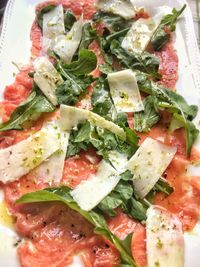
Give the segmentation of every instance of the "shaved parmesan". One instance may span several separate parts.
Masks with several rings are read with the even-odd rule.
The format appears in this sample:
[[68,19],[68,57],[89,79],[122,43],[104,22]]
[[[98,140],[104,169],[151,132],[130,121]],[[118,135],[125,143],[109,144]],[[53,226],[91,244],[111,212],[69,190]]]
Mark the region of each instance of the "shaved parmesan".
[[120,173],[124,173],[122,172],[126,171],[126,166],[128,162],[127,155],[126,155],[115,150],[111,150],[113,151],[109,151],[109,160],[114,168]]
[[130,19],[134,17],[135,15],[135,9],[130,0],[98,0],[96,4],[97,9],[99,9],[105,12],[107,12],[118,15],[124,18],[125,19]]
[[60,130],[58,126],[54,123],[50,123],[42,128],[42,129],[28,138],[16,144],[5,149],[0,149],[0,159],[1,163],[0,168],[0,181],[4,183],[16,180],[22,176],[28,173],[48,158],[54,153],[60,149]]
[[146,48],[150,41],[154,33],[159,25],[164,14],[162,10],[161,12],[160,12],[152,18],[145,19],[141,18],[134,22],[131,28],[123,40],[121,46],[129,53],[137,53],[141,54]]
[[87,120],[88,121],[92,124],[108,130],[119,136],[120,138],[124,140],[126,139],[126,135],[123,129],[114,123],[105,119],[97,114],[92,112],[91,111],[78,108],[65,105],[61,105],[60,110],[60,127],[64,130],[69,131],[80,123]]
[[60,5],[56,7],[52,10],[53,11],[48,12],[43,15],[43,50],[46,51],[50,48],[52,47],[52,43],[54,42],[55,38],[65,33],[64,18],[64,14],[63,7],[64,6]]
[[144,198],[150,191],[154,186],[168,166],[172,160],[175,154],[177,149],[173,147],[168,146],[150,138],[146,138],[145,140],[133,156],[129,161],[127,167],[133,175],[133,183],[136,194],[141,198]]
[[67,35],[60,36],[55,42],[53,49],[58,56],[66,63],[70,63],[80,43],[82,36],[82,30],[84,22],[83,21],[83,16],[81,16],[79,20],[76,22],[74,24],[71,29]]
[[119,181],[120,177],[117,173],[115,169],[108,163],[103,160],[102,160],[99,165],[96,175],[92,175],[88,180],[84,181],[81,182],[75,189],[71,191],[71,194],[74,200],[77,202],[81,209],[88,211],[92,210],[92,209],[100,203],[115,187]]
[[33,63],[35,71],[36,71],[34,75],[34,80],[35,82],[48,99],[52,102],[53,105],[57,105],[57,99],[55,93],[56,88],[61,84],[63,83],[63,79],[62,78],[53,65],[47,58],[43,57],[38,57]]
[[68,143],[69,138],[69,134],[70,133],[61,131],[60,134],[60,147],[58,151],[57,151],[49,158],[40,165],[33,170],[28,174],[28,177],[31,178],[45,182],[55,185],[55,184],[59,184],[61,180],[63,175],[63,171],[66,154]]
[[182,224],[176,216],[171,214],[166,210],[160,207],[153,206],[148,209],[147,214],[146,229],[146,233],[147,255],[148,267],[153,267],[157,266],[164,267],[184,267],[184,239],[182,229]]
[[132,70],[128,69],[124,70],[113,73],[108,74],[108,80],[110,88],[111,95],[114,102],[116,108],[118,112],[136,112],[140,111],[144,109],[136,79],[135,74]]

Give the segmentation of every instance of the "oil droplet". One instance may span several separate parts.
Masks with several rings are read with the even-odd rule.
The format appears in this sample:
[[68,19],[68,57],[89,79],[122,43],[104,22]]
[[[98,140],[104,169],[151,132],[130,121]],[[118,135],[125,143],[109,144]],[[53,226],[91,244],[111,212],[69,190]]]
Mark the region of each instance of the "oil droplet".
[[0,202],[0,223],[7,227],[12,228],[13,228],[14,220],[13,216],[10,215],[7,209],[5,202]]

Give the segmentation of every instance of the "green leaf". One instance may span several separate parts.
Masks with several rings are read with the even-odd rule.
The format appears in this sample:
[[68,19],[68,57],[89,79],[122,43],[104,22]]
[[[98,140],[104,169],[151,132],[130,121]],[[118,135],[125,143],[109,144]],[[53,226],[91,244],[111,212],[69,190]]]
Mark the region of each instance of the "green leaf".
[[56,6],[57,5],[48,5],[44,7],[37,13],[37,22],[41,29],[43,28],[43,15],[53,10]]
[[64,14],[64,19],[65,29],[69,31],[72,27],[75,22],[76,22],[76,18],[71,10],[68,9]]
[[153,96],[147,96],[143,102],[144,106],[144,110],[139,112],[134,113],[134,129],[139,132],[147,132],[160,120],[160,116],[158,110],[158,106],[157,99]]
[[186,5],[184,5],[181,9],[177,11],[175,8],[172,11],[172,13],[167,15],[162,19],[160,24],[153,36],[151,40],[154,50],[158,51],[162,49],[162,48],[170,39],[170,33],[165,30],[166,25],[172,33],[173,32],[176,30],[176,24],[179,17],[183,12],[186,7]]
[[43,190],[38,191],[24,195],[19,199],[15,202],[18,204],[27,203],[50,202],[55,201],[59,201],[63,203],[73,210],[79,213],[80,214],[93,225],[95,226],[94,231],[96,234],[103,235],[106,239],[110,240],[119,252],[121,256],[122,262],[126,263],[133,267],[136,267],[136,264],[134,260],[124,244],[108,229],[107,224],[103,216],[93,211],[88,212],[80,209],[79,207],[73,199],[70,194],[70,189],[66,187],[61,187],[59,188],[51,188]]
[[114,72],[113,69],[112,65],[108,64],[109,63],[106,63],[99,65],[99,69],[101,72],[102,73],[108,75],[110,73]]
[[131,250],[131,243],[133,234],[131,232],[130,235],[129,233],[125,239],[121,241],[126,249],[127,249],[128,252],[129,250],[130,255],[132,253]]
[[116,119],[117,113],[110,94],[109,86],[107,80],[102,77],[100,77],[97,81],[95,86],[94,87],[92,98],[91,100],[93,108],[93,112],[109,120],[115,121],[114,120]]
[[119,176],[121,176],[121,180],[128,181],[132,181],[133,177],[133,175],[130,170],[128,170],[126,171]]
[[160,74],[158,73],[159,63],[159,59],[153,55],[147,52],[143,52],[142,55],[137,54],[135,53],[129,54],[122,48],[118,40],[113,40],[111,43],[110,50],[113,55],[115,55],[120,62],[125,68],[129,68],[133,70],[139,70],[150,75],[151,77],[155,79],[160,78]]
[[[197,116],[198,107],[194,105],[189,105],[183,97],[177,93],[158,85],[152,81],[148,79],[148,77],[144,74],[138,74],[137,79],[138,85],[140,90],[144,92],[154,96],[158,99],[159,103],[159,107],[163,109],[164,108],[169,112],[173,113],[173,119],[175,118],[178,122],[178,127],[183,126],[186,131],[186,148],[187,156],[189,156],[193,144],[197,137],[199,133],[195,126],[191,121]],[[177,123],[172,120],[172,124],[171,124],[170,128],[177,129]]]
[[196,117],[198,109],[199,108],[195,105],[188,105],[186,101],[182,96],[175,92],[162,86],[157,84],[154,82],[149,80],[147,76],[144,74],[139,74],[137,75],[137,79],[138,85],[140,90],[148,94],[155,96],[159,101],[159,106],[162,108],[166,108],[171,111],[173,112],[177,112],[177,111],[182,115],[185,120],[192,120]]
[[30,122],[34,121],[38,119],[42,113],[52,112],[56,109],[55,108],[42,93],[38,92],[40,91],[33,90],[27,99],[20,105],[14,110],[10,117],[10,118],[7,122],[0,124],[0,131],[15,130],[23,130],[23,125]]
[[58,70],[60,74],[64,77],[65,81],[65,82],[58,86],[55,93],[56,93],[57,99],[59,104],[71,105],[75,105],[79,100],[80,96],[85,93],[86,93],[86,90],[91,84],[94,80],[92,76],[86,76],[78,77],[71,73],[69,73],[65,70],[60,62],[58,62],[57,67]]
[[63,64],[62,67],[66,73],[71,74],[78,76],[81,76],[86,75],[90,73],[95,69],[96,69],[97,63],[97,59],[95,53],[86,49],[83,49],[79,51],[79,57],[77,61],[73,61],[72,63],[68,64]]
[[130,210],[126,211],[129,215],[130,216],[131,216],[136,219],[140,221],[144,221],[146,220],[146,216],[147,206],[146,206],[140,201],[133,197],[130,200],[129,209]]
[[171,195],[169,194],[173,193],[174,190],[173,187],[171,187],[169,183],[163,179],[159,179],[157,183],[155,184],[154,189],[154,190],[158,192],[162,192],[166,194],[167,195]]
[[118,197],[120,196],[114,192],[111,192],[110,194],[99,203],[98,208],[106,214],[111,217],[114,217],[116,214],[115,210],[113,209],[115,209],[121,205],[122,204],[122,200]]
[[124,19],[120,16],[114,14],[102,12],[103,11],[99,11],[95,13],[93,17],[93,21],[97,23],[102,23],[106,26],[105,27],[109,29],[109,31],[113,32],[117,32],[122,30],[126,28],[130,28],[133,22],[132,20],[126,20]]
[[92,42],[97,38],[97,33],[95,28],[93,28],[90,22],[86,23],[85,23],[83,27],[82,37],[81,42],[79,48],[79,50],[84,49],[82,48],[87,49]]
[[174,129],[173,130],[184,127],[186,131],[186,152],[187,156],[190,156],[191,149],[193,145],[199,134],[199,131],[191,121],[187,120],[185,121],[181,115],[176,113],[174,113],[172,119],[171,124],[169,128],[170,130]]

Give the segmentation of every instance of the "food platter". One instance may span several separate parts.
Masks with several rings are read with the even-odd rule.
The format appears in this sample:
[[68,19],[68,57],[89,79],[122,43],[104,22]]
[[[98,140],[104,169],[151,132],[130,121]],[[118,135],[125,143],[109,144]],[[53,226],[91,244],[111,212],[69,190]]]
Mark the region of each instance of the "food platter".
[[[35,16],[35,8],[38,3],[45,2],[42,0],[23,0],[19,1],[15,0],[10,0],[7,5],[4,17],[2,32],[0,42],[0,97],[2,100],[2,94],[5,86],[13,82],[14,78],[13,74],[17,73],[16,65],[26,64],[29,62],[31,54],[31,43],[29,35]],[[186,98],[189,103],[200,106],[200,56],[195,35],[191,12],[188,5],[188,6],[179,22],[178,23],[176,33],[175,48],[176,48],[179,60],[179,78],[177,84],[177,91]],[[16,250],[13,244],[17,242],[18,238],[13,230],[1,224],[1,219],[0,221],[0,266],[16,267],[19,266],[16,254]],[[197,224],[193,231],[185,234],[185,267],[199,267],[200,239],[200,224]],[[144,6],[149,13],[153,16],[159,9],[171,10],[172,6],[178,9],[187,2],[183,0],[170,1],[172,0],[135,0],[134,3],[137,6]],[[189,171],[195,175],[197,175],[200,171],[200,167],[192,165]],[[196,127],[200,129],[200,110],[195,120]],[[82,264],[77,256],[72,266],[77,267],[82,266]],[[200,136],[195,144],[196,148],[200,150]],[[1,192],[0,200],[4,199]]]

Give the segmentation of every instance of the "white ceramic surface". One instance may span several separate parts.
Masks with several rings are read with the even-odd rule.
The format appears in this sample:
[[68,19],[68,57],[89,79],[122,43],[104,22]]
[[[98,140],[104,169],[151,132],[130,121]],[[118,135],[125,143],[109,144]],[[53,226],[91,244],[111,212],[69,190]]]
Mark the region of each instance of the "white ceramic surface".
[[[32,23],[35,17],[35,6],[44,0],[9,0],[5,13],[3,27],[0,42],[0,99],[2,99],[2,93],[5,86],[11,83],[14,79],[13,73],[18,72],[12,62],[26,64],[30,61],[30,52],[31,44],[29,36]],[[177,85],[177,90],[187,99],[189,103],[200,105],[200,56],[195,35],[191,12],[188,6],[179,22],[177,29],[175,45],[179,58],[179,79]],[[14,232],[0,225],[0,267],[18,267],[19,265],[13,243],[16,237]],[[186,249],[185,258],[185,267],[199,267],[200,243],[200,225],[198,224],[195,228],[192,233],[185,234],[185,245]],[[132,0],[136,6],[143,6],[153,15],[161,8],[164,6],[168,9],[173,7],[178,8],[182,7],[186,2],[185,0]],[[72,266],[77,267],[81,267],[82,263],[77,255]],[[199,173],[199,169],[195,166],[191,166],[187,172]],[[200,129],[199,120],[200,122],[200,111],[195,122]],[[200,150],[200,138],[196,141],[196,145]],[[0,202],[3,197],[0,191]]]

